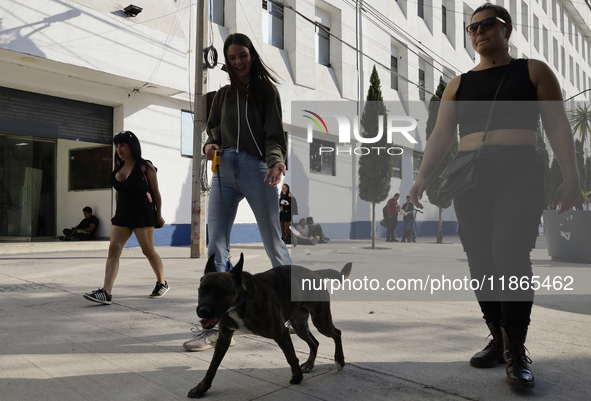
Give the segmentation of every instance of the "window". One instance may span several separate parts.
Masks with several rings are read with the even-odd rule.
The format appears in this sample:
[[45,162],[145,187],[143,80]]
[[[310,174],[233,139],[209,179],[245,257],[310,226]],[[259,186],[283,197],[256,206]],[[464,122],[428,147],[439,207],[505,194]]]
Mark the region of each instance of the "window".
[[558,46],[558,42],[556,38],[553,38],[553,59],[554,67],[555,67],[558,72],[559,70],[559,59]]
[[466,30],[467,24],[465,20],[463,22],[463,34],[464,32],[463,39],[463,44],[464,48],[467,48],[467,34]]
[[423,153],[414,151],[413,154],[413,181],[417,181],[416,180],[423,158]]
[[263,14],[263,41],[273,46],[283,49],[284,43],[284,10],[283,6],[271,0],[262,0]]
[[329,12],[319,8],[315,8],[315,21],[316,43],[316,62],[326,66],[330,66],[330,32],[332,20],[332,16]]
[[524,2],[522,1],[521,9],[522,11],[522,33],[526,41],[530,40],[529,39],[528,32],[529,34],[528,15],[528,5]]
[[539,52],[540,51],[539,44],[539,20],[534,14],[533,19],[533,29],[534,41],[534,45],[535,49]]
[[572,57],[573,56],[569,56],[569,75],[571,84],[575,85],[574,84],[574,61]]
[[193,156],[193,137],[194,132],[193,113],[188,111],[181,111],[181,155],[191,157]]
[[396,178],[402,178],[402,154],[398,155],[397,153],[397,155],[393,155],[393,177]]
[[446,4],[445,0],[442,0],[442,32],[447,35],[447,11]]
[[327,147],[335,149],[335,144],[336,143],[317,139],[313,139],[312,143],[310,143],[310,172],[315,173],[336,176],[335,167],[335,161],[334,152],[320,152],[320,147]]
[[566,77],[566,59],[565,50],[563,46],[561,46],[561,70],[563,77],[567,78]]
[[329,28],[320,24],[316,24],[317,55],[317,61],[318,63],[326,66],[330,66],[330,41]]
[[398,91],[398,59],[395,55],[391,55],[391,89]]
[[110,181],[113,159],[112,146],[103,146],[87,148],[71,149],[69,152],[69,191],[74,191],[104,189],[109,189],[111,186]]
[[543,28],[543,53],[546,60],[547,61],[549,61],[549,40],[548,31],[544,26]]
[[510,0],[510,15],[516,17],[517,15],[517,7],[516,0]]
[[554,0],[552,14],[552,20],[556,26],[558,26],[557,19],[557,17],[559,14],[560,13],[559,0]]
[[570,43],[573,44],[573,34],[574,36],[573,28],[574,24],[571,20],[568,25],[569,28],[568,37]]
[[423,19],[424,19],[424,0],[418,0],[418,16]]
[[542,7],[544,11],[544,13],[545,11],[547,15],[548,14],[547,5],[547,0],[542,0]]
[[209,0],[209,20],[219,25],[224,25],[224,16],[225,0]]
[[580,68],[578,63],[576,63],[576,86],[580,91]]
[[568,17],[566,9],[563,7],[561,7],[560,24],[560,28],[562,33],[564,34],[565,32],[565,19],[566,21]]
[[419,97],[421,101],[425,101],[425,89],[424,91],[425,85],[425,73],[424,66],[422,70],[420,65],[418,73],[419,79]]

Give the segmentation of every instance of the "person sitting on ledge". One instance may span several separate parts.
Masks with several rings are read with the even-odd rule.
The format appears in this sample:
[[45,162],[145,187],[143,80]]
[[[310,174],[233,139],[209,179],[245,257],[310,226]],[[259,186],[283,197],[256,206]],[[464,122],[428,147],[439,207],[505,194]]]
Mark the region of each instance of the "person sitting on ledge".
[[306,218],[306,223],[308,227],[309,231],[309,235],[312,237],[318,236],[320,238],[319,243],[326,243],[330,239],[324,235],[322,227],[320,224],[315,224],[313,217],[311,217],[311,216]]
[[97,217],[93,215],[92,207],[87,206],[83,208],[84,219],[76,226],[69,229],[67,228],[63,230],[64,236],[60,236],[59,239],[63,241],[68,241],[89,240],[93,239],[97,230],[99,223]]
[[311,236],[309,228],[306,224],[306,220],[302,218],[299,223],[295,228],[292,225],[290,228],[292,233],[291,238],[291,242],[294,248],[299,244],[302,245],[315,245],[319,242],[320,238],[319,236]]

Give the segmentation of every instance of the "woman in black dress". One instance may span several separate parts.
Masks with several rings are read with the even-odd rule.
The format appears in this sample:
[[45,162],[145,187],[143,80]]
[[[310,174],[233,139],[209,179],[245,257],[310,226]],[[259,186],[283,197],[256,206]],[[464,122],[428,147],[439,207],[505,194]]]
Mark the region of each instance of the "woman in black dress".
[[104,304],[111,304],[111,292],[119,267],[119,259],[125,244],[134,232],[143,252],[155,273],[158,282],[149,298],[160,298],[170,289],[164,278],[162,261],[155,249],[153,239],[155,227],[162,227],[165,222],[161,215],[161,196],[158,188],[157,171],[150,161],[141,158],[141,147],[138,139],[131,131],[123,131],[116,135],[113,140],[116,147],[115,161],[116,165],[111,177],[111,183],[116,192],[117,209],[112,221],[110,236],[110,243],[105,272],[104,287],[84,295],[84,299]]
[[284,184],[283,183],[279,201],[280,205],[280,222],[282,234],[282,239],[285,241],[287,237],[291,236],[290,226],[292,222],[292,195],[288,184]]

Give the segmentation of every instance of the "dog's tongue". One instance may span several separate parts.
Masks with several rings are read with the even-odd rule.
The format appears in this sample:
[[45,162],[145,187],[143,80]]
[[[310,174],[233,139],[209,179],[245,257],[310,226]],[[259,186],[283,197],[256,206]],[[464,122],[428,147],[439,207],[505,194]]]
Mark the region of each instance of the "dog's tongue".
[[208,329],[212,328],[217,322],[218,320],[217,318],[213,318],[205,319],[205,318],[200,320],[200,323],[204,329]]

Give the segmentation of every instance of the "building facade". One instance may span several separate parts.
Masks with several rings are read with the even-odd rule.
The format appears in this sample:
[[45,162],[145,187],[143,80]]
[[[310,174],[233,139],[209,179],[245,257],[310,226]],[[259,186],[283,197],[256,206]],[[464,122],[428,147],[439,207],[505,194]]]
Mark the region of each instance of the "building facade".
[[[29,239],[54,236],[82,219],[82,207],[90,205],[100,220],[99,237],[109,236],[109,220],[114,212],[114,195],[108,183],[113,157],[112,136],[123,129],[135,132],[141,140],[143,156],[157,165],[166,226],[156,231],[156,245],[184,245],[190,242],[192,162],[192,97],[194,85],[196,8],[191,0],[144,0],[135,4],[143,9],[137,16],[127,15],[118,2],[107,0],[32,0],[26,3],[8,0],[1,5],[0,36],[0,239]],[[440,0],[377,0],[365,1],[343,0],[210,0],[208,40],[218,51],[218,66],[207,70],[207,87],[210,92],[228,83],[227,74],[221,69],[223,40],[232,32],[246,33],[279,78],[285,132],[290,136],[287,181],[298,200],[299,217],[314,216],[330,238],[366,238],[370,237],[371,206],[358,198],[356,173],[360,155],[344,150],[338,155],[318,154],[319,147],[340,146],[329,122],[328,133],[314,130],[311,141],[301,117],[302,105],[321,101],[354,116],[360,111],[369,87],[369,77],[374,65],[379,73],[383,98],[392,109],[417,117],[419,124],[412,134],[416,144],[397,136],[392,140],[404,153],[395,157],[391,194],[407,195],[422,159],[428,103],[441,77],[445,81],[473,67],[478,61],[464,29],[480,2]],[[512,13],[514,30],[509,44],[512,56],[542,59],[552,68],[562,86],[564,99],[577,95],[571,102],[591,100],[591,64],[591,7],[588,1],[526,0],[497,1]],[[255,242],[261,240],[247,202],[242,202],[232,234],[232,242]],[[435,235],[439,209],[425,201],[426,207],[417,224],[418,235]],[[456,232],[455,216],[451,208],[442,212],[447,234]],[[376,220],[381,219],[381,205],[376,205]]]

